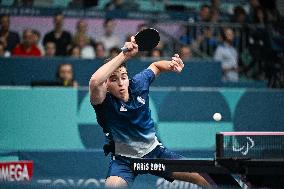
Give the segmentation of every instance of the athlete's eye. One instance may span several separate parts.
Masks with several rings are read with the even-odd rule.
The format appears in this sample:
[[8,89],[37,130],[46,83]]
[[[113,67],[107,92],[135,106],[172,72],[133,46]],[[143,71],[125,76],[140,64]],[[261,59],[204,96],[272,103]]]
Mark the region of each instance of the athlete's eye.
[[111,82],[115,82],[117,79],[116,78],[112,78],[111,81]]
[[125,73],[121,75],[121,79],[124,80],[126,80],[128,77],[126,73]]

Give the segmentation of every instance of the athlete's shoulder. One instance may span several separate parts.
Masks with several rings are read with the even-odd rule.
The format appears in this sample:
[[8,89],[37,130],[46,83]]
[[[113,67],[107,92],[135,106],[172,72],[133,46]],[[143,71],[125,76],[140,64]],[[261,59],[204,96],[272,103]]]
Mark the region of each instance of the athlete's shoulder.
[[153,71],[151,69],[147,68],[148,69],[145,69],[134,76],[131,81],[135,83],[135,82],[142,81],[146,81],[144,80],[151,81],[153,78],[154,80],[155,75]]
[[130,81],[130,88],[131,86],[132,90],[141,89],[148,89],[153,80],[154,80],[155,76],[154,72],[150,69],[144,69],[144,70],[135,75]]

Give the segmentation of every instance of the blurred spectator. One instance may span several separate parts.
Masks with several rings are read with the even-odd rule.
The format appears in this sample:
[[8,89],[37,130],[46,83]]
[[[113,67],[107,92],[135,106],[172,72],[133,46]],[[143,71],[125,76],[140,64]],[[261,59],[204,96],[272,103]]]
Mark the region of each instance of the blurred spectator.
[[114,47],[110,49],[110,55],[108,56],[113,57],[114,57],[118,55],[121,51],[121,49],[117,47]]
[[259,2],[259,0],[249,0],[249,18],[251,22],[253,19],[253,15],[255,15],[255,9],[256,9],[260,6],[261,6]]
[[121,42],[118,36],[114,34],[115,23],[114,20],[110,19],[106,19],[104,22],[103,26],[104,30],[104,35],[100,37],[100,40],[98,41],[102,42],[107,53],[108,54],[110,49],[113,47],[119,47],[121,46]]
[[133,1],[127,1],[127,2],[123,0],[111,0],[105,5],[104,10],[110,11],[113,10],[137,10],[139,5],[137,4]]
[[238,81],[239,78],[238,73],[238,54],[236,50],[232,45],[234,38],[234,33],[232,29],[230,28],[225,28],[221,31],[221,35],[223,42],[223,44],[219,45],[216,50],[215,52],[214,59],[221,62],[221,64],[223,71],[223,79],[227,81]]
[[61,64],[58,66],[56,75],[58,82],[62,84],[62,86],[67,87],[76,87],[78,86],[78,82],[74,79],[74,74],[72,65],[68,63],[63,63],[65,64]]
[[258,26],[262,26],[265,27],[266,23],[267,25],[268,17],[267,13],[264,8],[260,7],[257,7],[255,10],[253,17],[253,22],[258,24]]
[[19,42],[20,44],[20,39],[19,34],[15,32],[10,30],[10,16],[5,14],[6,15],[1,15],[0,22],[1,29],[0,32],[0,41],[4,44],[5,48],[5,50],[11,52],[15,47]]
[[184,61],[185,61],[189,60],[192,56],[192,52],[190,47],[186,45],[185,45],[181,47],[179,51],[180,58]]
[[179,31],[180,35],[179,38],[180,42],[184,44],[188,44],[188,45],[192,43],[193,39],[193,33],[192,35],[193,30],[191,29],[190,28],[188,25],[181,25],[179,30],[181,31]]
[[0,41],[0,57],[10,57],[10,52],[5,50],[5,46],[3,42]]
[[64,18],[63,14],[56,14],[54,17],[54,29],[45,35],[43,41],[44,46],[49,41],[51,41],[55,43],[56,45],[56,55],[59,56],[66,56],[68,47],[70,44],[72,39],[71,34],[67,31],[65,31],[63,30]]
[[84,34],[83,33],[79,33],[74,37],[73,41],[74,45],[78,46],[80,48],[80,52],[81,58],[83,58],[90,59],[95,58],[95,53],[94,49],[90,44],[90,38]]
[[[203,40],[204,36],[203,36],[205,32],[204,26],[194,26],[189,28],[190,31],[188,32],[193,34],[192,38],[196,40],[195,41],[194,44],[199,47],[199,46]],[[203,4],[200,8],[198,16],[195,18],[195,22],[210,22],[211,18],[210,17],[210,9],[209,5]]]
[[238,28],[235,28],[234,42],[234,46],[238,49],[236,49],[239,54],[239,58],[238,65],[240,69],[239,68],[239,73],[242,74],[247,75],[248,70],[249,70],[248,66],[251,58],[249,53],[247,49],[247,41],[249,30],[249,28],[247,24],[248,22],[248,18],[245,9],[241,6],[235,6],[233,10],[233,15],[231,19],[231,22],[242,25]]
[[105,48],[103,43],[100,42],[96,43],[95,48],[96,59],[97,58],[102,58],[102,59],[106,57],[106,53]]
[[211,2],[211,9],[215,9],[220,11],[220,7],[221,3],[220,0],[213,0],[209,1]]
[[56,56],[56,44],[53,42],[50,41],[46,43],[45,46],[45,56],[49,57],[53,57]]
[[198,17],[196,17],[195,21],[200,22],[209,22],[210,20],[210,9],[209,5],[204,4],[204,5],[201,6],[199,12]]
[[42,55],[43,53],[44,55],[44,49],[41,43],[40,42],[41,35],[39,31],[37,30],[32,30],[34,42],[34,43],[40,50]]
[[[212,49],[214,52],[218,44],[218,36],[220,32],[220,27],[216,27],[213,26],[209,27],[205,27],[205,29],[203,30],[207,39],[208,40],[206,45],[210,48],[207,53],[207,54],[211,55],[209,56],[213,55],[212,53]],[[218,9],[214,9],[212,7],[210,10],[210,23],[215,24],[220,23],[218,22],[226,21],[223,17],[221,21],[221,18],[220,13]]]
[[151,57],[155,59],[159,60],[160,57],[163,57],[163,51],[161,49],[155,48],[151,51],[150,56]]
[[213,23],[218,23],[220,20],[220,14],[219,10],[214,8],[215,9],[211,8],[210,11],[210,22]]
[[74,58],[80,58],[81,56],[81,51],[79,46],[75,45],[71,46],[68,52],[68,55]]
[[85,20],[81,19],[77,22],[76,27],[76,31],[74,35],[73,39],[77,37],[77,35],[82,35],[82,34],[86,36],[88,39],[86,40],[88,40],[90,45],[94,47],[95,45],[95,39],[94,41],[90,35],[88,35],[88,24]]
[[236,23],[243,24],[247,22],[247,16],[245,10],[242,6],[236,6],[233,11],[234,12],[233,17],[231,20],[231,21]]
[[212,27],[206,27],[203,29],[203,33],[201,33],[193,43],[192,46],[197,49],[198,49],[202,52],[205,53],[210,56],[213,56],[214,53],[216,48],[217,48],[218,42],[217,38],[216,33],[215,34]]
[[264,12],[267,17],[268,22],[272,23],[276,23],[276,22],[280,21],[281,17],[280,12],[278,10],[276,1],[278,0],[269,0],[271,1],[263,0],[259,0],[261,7],[263,7]]
[[12,51],[12,55],[15,56],[41,56],[41,54],[40,50],[34,43],[34,38],[33,33],[31,29],[25,29],[23,33],[23,38],[22,43],[18,44]]
[[165,45],[164,41],[160,40],[158,44],[158,45],[154,48],[159,49],[162,51],[164,50],[165,46]]
[[144,23],[142,23],[138,25],[137,28],[137,32],[141,31],[145,29],[149,28],[148,24]]

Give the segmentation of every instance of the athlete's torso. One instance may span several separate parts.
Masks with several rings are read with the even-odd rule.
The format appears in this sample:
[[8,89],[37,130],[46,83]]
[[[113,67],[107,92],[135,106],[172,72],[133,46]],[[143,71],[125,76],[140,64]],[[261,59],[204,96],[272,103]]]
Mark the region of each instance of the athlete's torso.
[[149,87],[155,77],[154,73],[150,69],[146,69],[133,77],[134,78],[130,81],[129,92],[129,99],[126,103],[118,99],[109,93],[106,94],[106,98],[102,104],[93,106],[95,110],[97,115],[98,123],[110,133],[115,143],[115,154],[131,157],[142,157],[156,147],[158,143],[157,139],[155,135],[155,130],[154,123],[151,117],[151,112],[149,106]]

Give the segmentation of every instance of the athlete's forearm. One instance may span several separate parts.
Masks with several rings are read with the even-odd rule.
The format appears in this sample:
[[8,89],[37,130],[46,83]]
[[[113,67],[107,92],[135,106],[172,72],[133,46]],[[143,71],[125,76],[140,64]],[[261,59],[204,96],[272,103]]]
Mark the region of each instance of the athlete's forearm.
[[124,47],[126,47],[128,50],[126,52],[122,52],[99,68],[92,76],[90,82],[90,87],[94,87],[101,86],[110,76],[119,66],[129,58],[134,56],[136,55],[138,51],[138,47],[136,43],[135,44],[135,39],[133,35],[131,38],[131,42],[125,42]]
[[160,74],[161,72],[172,71],[178,73],[180,73],[182,70],[184,66],[184,65],[178,54],[175,54],[172,58],[172,60],[170,61],[165,60],[159,61],[152,63],[149,67],[154,73],[156,76]]
[[153,62],[150,66],[150,70],[152,67],[155,71],[153,72],[157,75],[158,75],[163,72],[170,71],[171,71],[170,66],[171,61],[163,60],[161,61]]
[[121,53],[103,65],[93,74],[90,80],[90,84],[94,86],[98,86],[103,84],[110,76],[122,63],[126,61],[127,57],[122,51]]

